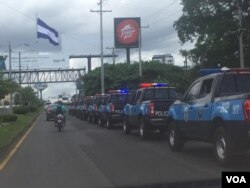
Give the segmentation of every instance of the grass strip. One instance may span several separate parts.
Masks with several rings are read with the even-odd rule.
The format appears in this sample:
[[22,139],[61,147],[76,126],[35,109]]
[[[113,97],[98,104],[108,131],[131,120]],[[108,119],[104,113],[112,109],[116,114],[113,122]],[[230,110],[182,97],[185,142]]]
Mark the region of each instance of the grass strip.
[[18,135],[28,127],[29,127],[34,120],[40,113],[42,109],[40,109],[35,112],[31,112],[24,115],[18,115],[17,121],[15,122],[4,123],[0,123],[0,150],[5,147],[5,146],[10,144],[15,138]]

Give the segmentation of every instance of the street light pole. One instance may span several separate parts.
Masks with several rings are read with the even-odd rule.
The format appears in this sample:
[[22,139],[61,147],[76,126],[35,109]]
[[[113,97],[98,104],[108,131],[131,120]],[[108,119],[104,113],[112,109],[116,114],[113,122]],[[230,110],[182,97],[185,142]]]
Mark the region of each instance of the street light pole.
[[105,87],[104,82],[104,72],[103,57],[103,24],[102,9],[102,0],[100,2],[100,37],[101,53],[101,93],[104,94]]
[[142,66],[141,63],[142,65],[141,60],[141,26],[139,29],[139,76],[142,77]]
[[239,27],[239,33],[240,31],[239,40],[239,44],[240,60],[240,68],[244,68],[244,59],[243,44],[243,40],[242,25],[242,10],[240,5],[239,4],[238,2],[237,4],[238,11]]
[[103,14],[102,16],[103,12],[113,12],[110,10],[103,10],[102,4],[103,6],[103,0],[100,0],[99,4],[100,6],[100,10],[96,11],[91,10],[91,12],[99,12],[100,14],[100,38],[101,54],[100,53],[101,61],[101,92],[103,95],[105,91],[104,78],[104,72],[103,57]]
[[143,26],[139,27],[139,37],[138,35],[139,39],[138,37],[139,46],[138,44],[139,48],[139,76],[142,77],[142,67],[141,52],[141,29],[144,28],[149,28],[149,25],[145,26]]
[[[21,53],[19,50],[19,83],[21,87]],[[21,106],[22,103],[22,96],[21,91],[20,89],[19,96],[19,102]]]
[[[11,44],[9,41],[9,79],[11,82],[12,78],[12,71],[11,58],[11,54],[12,52],[11,48]],[[12,92],[10,92],[10,108],[11,114],[13,111],[13,103]]]
[[19,50],[19,83],[21,86],[21,52]]
[[113,65],[115,65],[115,47],[114,46],[112,47],[106,47],[106,49],[111,49],[112,51],[112,52]]

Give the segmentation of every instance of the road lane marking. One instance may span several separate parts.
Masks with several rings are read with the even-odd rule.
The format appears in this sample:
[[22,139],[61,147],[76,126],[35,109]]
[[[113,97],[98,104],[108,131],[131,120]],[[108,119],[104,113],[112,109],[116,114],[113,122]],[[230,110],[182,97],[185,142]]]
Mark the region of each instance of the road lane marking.
[[8,162],[14,155],[23,142],[31,131],[37,122],[41,114],[36,118],[36,120],[35,121],[25,134],[23,136],[14,147],[8,154],[2,162],[0,162],[0,171],[2,171],[4,167],[5,167]]

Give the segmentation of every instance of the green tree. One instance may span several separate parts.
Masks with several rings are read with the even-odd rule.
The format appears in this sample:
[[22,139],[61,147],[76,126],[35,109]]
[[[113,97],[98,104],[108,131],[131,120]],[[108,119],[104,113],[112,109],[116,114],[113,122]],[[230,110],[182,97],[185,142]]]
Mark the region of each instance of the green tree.
[[[243,32],[244,50],[244,57],[246,66],[250,66],[250,49],[248,44],[250,43],[250,16],[249,12],[250,8],[250,0],[198,0],[200,1],[192,0],[182,0],[183,10],[183,14],[174,24],[175,29],[177,30],[180,41],[184,44],[189,42],[194,44],[194,48],[188,51],[188,57],[193,63],[201,64],[206,67],[214,67],[219,65],[230,67],[239,67],[239,32]],[[242,9],[242,31],[239,27],[239,9]]]
[[[20,88],[19,92],[16,94],[14,99],[16,104],[19,104],[29,106],[37,106],[40,102],[33,88],[31,87],[23,87],[25,88]],[[21,97],[20,96],[21,93]],[[21,99],[21,102],[20,100]]]
[[4,78],[2,72],[0,72],[0,99],[3,99],[7,94],[12,93],[18,90],[19,89],[19,85],[16,83],[10,80]]
[[[139,77],[139,63],[131,64],[119,64],[113,65],[105,64],[105,85],[106,91],[114,89],[126,88],[132,90],[137,89],[140,82],[166,82],[173,86],[175,86],[180,93],[185,92],[190,83],[194,78],[190,71],[185,71],[180,67],[172,65],[168,65],[156,62],[143,62],[142,67],[142,78]],[[82,81],[83,79],[83,85],[82,87],[85,95],[93,95],[101,92],[100,68],[96,68],[96,69],[87,74],[83,76]]]

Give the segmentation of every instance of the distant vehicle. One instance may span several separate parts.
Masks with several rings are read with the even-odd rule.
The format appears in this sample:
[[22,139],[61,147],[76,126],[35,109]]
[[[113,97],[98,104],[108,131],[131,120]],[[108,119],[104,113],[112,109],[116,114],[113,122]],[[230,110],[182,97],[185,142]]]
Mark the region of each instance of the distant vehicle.
[[70,109],[70,114],[74,116],[76,116],[77,110],[77,108],[78,102],[73,102],[71,105],[69,111]]
[[55,120],[53,119],[55,119],[55,115],[57,104],[52,104],[48,105],[48,106],[46,110],[46,120],[49,121],[51,119]]
[[44,111],[46,111],[47,107],[52,103],[50,101],[46,101],[44,107]]
[[[168,118],[170,122],[169,131],[169,145],[172,151],[180,151],[183,147],[185,142],[191,140],[202,141],[214,144],[213,150],[218,161],[222,164],[227,164],[234,156],[246,151],[250,148],[250,69],[232,69],[222,72],[208,75],[195,80],[187,91],[183,99],[176,101],[170,108]],[[207,75],[209,71],[205,71]]]
[[77,104],[76,109],[76,117],[82,119],[82,115],[83,105],[83,101],[79,101]]
[[99,112],[98,123],[101,127],[102,126],[105,124],[106,124],[106,128],[110,129],[111,127],[112,129],[113,125],[118,124],[123,122],[123,114],[124,114],[123,110],[126,103],[132,98],[133,94],[128,92],[128,90],[109,90],[108,93],[107,99],[104,104],[101,104],[99,108]]
[[137,90],[135,95],[129,103],[125,105],[124,110],[124,122],[123,126],[125,134],[130,134],[132,129],[139,129],[140,138],[147,139],[154,130],[158,130],[162,134],[165,132],[167,124],[167,119],[168,109],[171,104],[176,100],[176,91],[174,87],[169,86],[169,84],[163,83],[144,83],[140,84],[141,88]]
[[84,98],[83,105],[81,113],[81,116],[83,120],[87,120],[88,118],[88,112],[89,106],[93,104],[93,96],[85,96]]
[[88,118],[89,122],[97,123],[96,122],[98,121],[99,115],[99,109],[100,105],[104,104],[107,99],[107,95],[105,94],[96,94],[93,98],[93,104],[89,106],[89,114]]
[[58,100],[62,101],[63,104],[67,105],[71,104],[70,95],[69,95],[65,93],[62,94],[58,96]]
[[72,102],[69,107],[68,109],[69,115],[73,115],[73,109],[74,103]]

